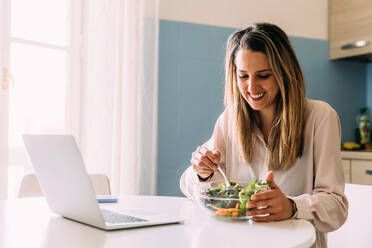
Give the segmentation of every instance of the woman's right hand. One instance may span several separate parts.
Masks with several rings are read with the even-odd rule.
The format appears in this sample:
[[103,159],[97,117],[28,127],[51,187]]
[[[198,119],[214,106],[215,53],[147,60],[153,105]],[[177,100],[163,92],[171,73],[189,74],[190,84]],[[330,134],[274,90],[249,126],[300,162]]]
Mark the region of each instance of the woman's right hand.
[[207,148],[207,147],[203,146],[199,146],[196,151],[192,153],[191,163],[195,172],[202,178],[206,178],[210,176],[217,168],[217,165],[220,161],[221,155],[219,151],[217,150],[212,151]]

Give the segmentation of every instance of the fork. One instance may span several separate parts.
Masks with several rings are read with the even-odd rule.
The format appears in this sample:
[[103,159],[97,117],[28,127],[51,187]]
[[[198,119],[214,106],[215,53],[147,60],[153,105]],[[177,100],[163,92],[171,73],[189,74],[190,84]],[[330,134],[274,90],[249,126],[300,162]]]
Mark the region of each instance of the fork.
[[231,188],[231,186],[223,170],[220,165],[222,164],[220,162],[217,166],[217,168],[222,175],[225,181],[225,184],[227,188]]

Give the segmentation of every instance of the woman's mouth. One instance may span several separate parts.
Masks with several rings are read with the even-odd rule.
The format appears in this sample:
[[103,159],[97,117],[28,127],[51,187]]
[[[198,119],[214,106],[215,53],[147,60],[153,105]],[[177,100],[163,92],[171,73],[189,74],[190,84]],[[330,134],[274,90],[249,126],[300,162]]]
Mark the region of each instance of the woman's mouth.
[[257,94],[248,93],[249,97],[254,101],[258,101],[262,99],[264,97],[265,93],[265,92]]

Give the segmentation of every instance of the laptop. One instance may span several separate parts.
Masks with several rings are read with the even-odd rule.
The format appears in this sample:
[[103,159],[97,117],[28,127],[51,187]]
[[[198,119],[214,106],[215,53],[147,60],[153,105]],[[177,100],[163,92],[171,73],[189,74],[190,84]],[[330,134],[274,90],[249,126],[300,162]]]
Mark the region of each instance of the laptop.
[[[175,223],[184,221],[176,216],[171,216],[166,213],[156,213],[143,209],[134,209],[129,206],[122,206],[129,211],[113,211],[101,208],[97,201],[95,193],[83,162],[83,160],[73,135],[34,135],[24,134],[23,140],[35,171],[41,187],[50,209],[54,212],[66,218],[106,230],[129,228]],[[125,203],[123,202],[120,207]]]

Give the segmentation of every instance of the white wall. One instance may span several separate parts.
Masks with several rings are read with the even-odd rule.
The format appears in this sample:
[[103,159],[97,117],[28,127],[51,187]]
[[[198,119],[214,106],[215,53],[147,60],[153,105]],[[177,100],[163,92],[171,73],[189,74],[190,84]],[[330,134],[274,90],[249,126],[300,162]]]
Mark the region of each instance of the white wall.
[[166,20],[195,23],[226,27],[242,28],[254,22],[259,22],[264,21],[276,24],[282,28],[288,35],[292,36],[328,40],[328,0],[160,0],[160,7],[159,11],[160,19]]

